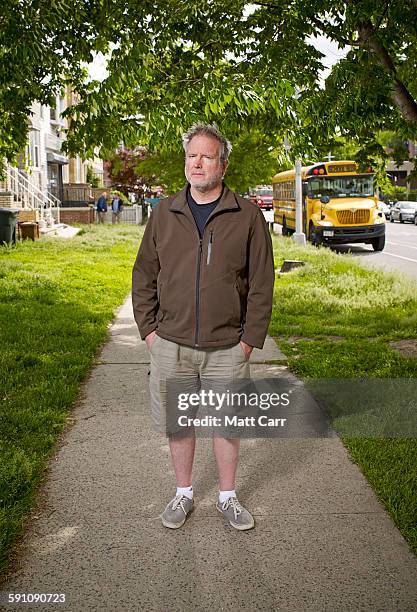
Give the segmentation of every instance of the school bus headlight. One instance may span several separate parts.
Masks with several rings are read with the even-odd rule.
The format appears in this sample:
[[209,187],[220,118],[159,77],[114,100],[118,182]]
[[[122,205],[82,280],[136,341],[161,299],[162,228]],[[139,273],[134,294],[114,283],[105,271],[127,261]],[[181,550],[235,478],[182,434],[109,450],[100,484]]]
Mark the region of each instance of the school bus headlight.
[[327,227],[332,226],[335,224],[331,221],[325,220],[320,220],[317,225]]
[[385,216],[382,216],[382,217],[377,214],[376,216],[375,214],[375,218],[374,220],[375,224],[378,224],[385,223]]

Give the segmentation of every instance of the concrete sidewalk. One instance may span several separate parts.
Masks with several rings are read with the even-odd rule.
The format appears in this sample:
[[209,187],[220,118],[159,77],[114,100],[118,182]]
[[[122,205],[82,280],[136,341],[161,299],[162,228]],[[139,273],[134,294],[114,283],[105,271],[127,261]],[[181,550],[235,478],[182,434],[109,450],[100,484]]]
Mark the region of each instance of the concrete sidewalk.
[[[1,587],[2,593],[66,593],[66,604],[21,604],[4,609],[91,611],[89,610],[178,612],[219,610],[324,611],[417,611],[417,561],[338,439],[243,440],[238,483],[238,496],[255,515],[257,526],[250,532],[237,532],[225,523],[214,507],[217,492],[216,471],[209,440],[198,440],[194,482],[196,510],[181,530],[166,530],[158,516],[175,491],[166,439],[152,433],[148,411],[148,379],[149,359],[145,344],[139,340],[128,299],[111,329],[111,334],[72,414],[73,421],[50,464],[49,472],[41,492],[41,503],[30,524],[9,578]],[[255,376],[292,376],[284,365],[267,365],[262,361],[283,359],[271,338],[264,352],[256,351],[253,356]]]

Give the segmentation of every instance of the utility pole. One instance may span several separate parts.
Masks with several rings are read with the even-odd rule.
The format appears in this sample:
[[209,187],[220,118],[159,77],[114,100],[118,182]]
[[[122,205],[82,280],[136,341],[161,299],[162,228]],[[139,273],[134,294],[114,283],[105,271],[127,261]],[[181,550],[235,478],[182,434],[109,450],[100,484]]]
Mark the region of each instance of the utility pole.
[[[295,185],[296,215],[296,231],[293,235],[293,239],[295,243],[305,246],[306,244],[306,237],[302,230],[302,197],[303,199],[302,190],[301,164],[301,160],[295,160]],[[288,153],[291,147],[291,146],[287,137],[285,137],[284,142],[284,150]]]
[[298,158],[295,162],[295,189],[296,211],[296,231],[293,235],[293,239],[295,243],[304,246],[306,245],[306,238],[305,234],[302,230],[302,201],[303,197],[302,190],[301,162]]

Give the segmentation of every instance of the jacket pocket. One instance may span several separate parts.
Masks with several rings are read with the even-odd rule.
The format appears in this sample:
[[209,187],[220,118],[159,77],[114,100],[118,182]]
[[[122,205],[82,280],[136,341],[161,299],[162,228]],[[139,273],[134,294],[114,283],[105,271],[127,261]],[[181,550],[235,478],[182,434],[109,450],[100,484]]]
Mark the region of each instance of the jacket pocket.
[[234,307],[235,315],[236,317],[239,321],[240,322],[242,318],[242,307],[240,294],[237,282],[235,282],[233,286],[234,300]]
[[199,334],[199,338],[201,342],[218,343],[223,342],[232,344],[238,341],[241,325],[241,303],[239,293],[234,279],[229,276],[225,275],[209,285],[201,287],[199,305],[200,303]]
[[157,292],[158,308],[157,321],[160,322],[164,318],[163,299],[162,295],[163,293],[163,284],[164,283],[160,282],[157,287]]

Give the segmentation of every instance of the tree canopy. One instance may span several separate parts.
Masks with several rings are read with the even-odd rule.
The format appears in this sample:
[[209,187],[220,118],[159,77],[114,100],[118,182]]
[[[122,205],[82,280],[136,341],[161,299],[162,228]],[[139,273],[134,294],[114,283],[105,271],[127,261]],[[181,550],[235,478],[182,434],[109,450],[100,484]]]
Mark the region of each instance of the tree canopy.
[[23,149],[26,143],[31,104],[36,101],[46,105],[54,105],[56,94],[69,85],[79,92],[84,89],[87,72],[84,66],[92,61],[94,52],[108,50],[108,29],[106,21],[107,11],[103,11],[100,2],[90,2],[83,0],[52,2],[44,0],[9,0],[0,4],[0,160],[4,157],[13,160]]
[[[278,158],[277,151],[272,148],[260,132],[254,129],[249,132],[242,131],[234,142],[226,175],[226,183],[233,190],[241,193],[258,184],[269,184],[272,176],[278,171]],[[183,187],[185,182],[184,171],[184,152],[164,150],[160,152],[149,153],[142,159],[138,159],[135,170],[136,176],[141,176],[147,179],[148,184],[157,180],[163,184],[168,193],[173,193]]]
[[[334,1],[268,0],[250,3],[239,0],[162,0],[138,2],[131,0],[77,0],[49,4],[44,0],[13,0],[0,8],[0,155],[11,157],[21,149],[26,126],[25,117],[33,100],[50,101],[54,90],[69,83],[78,95],[79,103],[66,111],[70,122],[67,144],[68,151],[90,156],[98,144],[104,157],[122,141],[130,148],[143,144],[151,149],[180,150],[180,133],[196,120],[215,121],[232,141],[256,129],[262,136],[267,148],[278,148],[286,135],[292,144],[290,155],[311,159],[337,136],[348,138],[358,144],[357,157],[362,160],[384,156],[384,150],[376,136],[383,130],[391,130],[402,140],[417,138],[417,45],[417,0],[356,0]],[[334,65],[324,84],[321,77],[325,57],[313,44],[313,36],[324,35],[347,51],[346,56]],[[109,54],[108,75],[102,82],[86,82],[85,65],[98,50]]]

